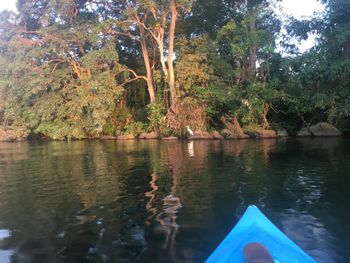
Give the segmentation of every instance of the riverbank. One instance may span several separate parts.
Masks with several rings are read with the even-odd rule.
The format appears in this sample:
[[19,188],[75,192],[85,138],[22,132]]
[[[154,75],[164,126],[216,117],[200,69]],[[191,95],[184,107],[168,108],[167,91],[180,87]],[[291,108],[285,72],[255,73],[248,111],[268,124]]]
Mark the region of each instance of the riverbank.
[[17,129],[4,129],[0,127],[0,142],[9,142],[20,141],[24,141],[28,139],[29,133],[28,131],[19,128]]
[[[224,129],[219,132],[215,130],[211,132],[203,131],[190,131],[187,136],[180,137],[172,136],[163,136],[158,132],[155,131],[147,133],[142,133],[138,135],[130,134],[126,134],[117,136],[105,135],[87,138],[81,138],[79,139],[92,140],[177,140],[181,139],[198,140],[231,140],[254,139],[269,139],[291,137],[295,137],[287,133],[287,131],[282,129],[276,130],[267,130],[256,128],[258,129],[239,129],[234,130]],[[340,137],[344,134],[335,127],[328,123],[319,123],[311,126],[302,128],[295,136],[298,137]],[[20,128],[16,129],[13,128],[7,129],[0,128],[0,142],[12,142],[30,140],[32,139],[39,140],[43,139],[48,140],[53,140],[53,139],[35,134],[32,134],[28,131]],[[71,139],[76,140],[76,137]]]

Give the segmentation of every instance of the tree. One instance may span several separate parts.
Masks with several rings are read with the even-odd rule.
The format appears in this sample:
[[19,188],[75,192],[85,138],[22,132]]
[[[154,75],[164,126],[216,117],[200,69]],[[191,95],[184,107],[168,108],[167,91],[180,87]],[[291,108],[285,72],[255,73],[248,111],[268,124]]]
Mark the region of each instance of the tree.
[[18,14],[1,12],[0,28],[0,119],[3,126],[19,127],[57,139],[94,137],[106,134],[117,135],[130,132],[137,134],[146,130],[156,130],[168,135],[172,133],[180,134],[186,125],[198,130],[224,127],[226,120],[238,120],[247,128],[268,128],[271,121],[292,123],[296,126],[324,120],[350,127],[350,94],[348,90],[350,65],[349,3],[339,0],[323,0],[327,8],[319,19],[298,21],[293,19],[287,29],[288,37],[306,38],[311,31],[320,35],[317,46],[304,54],[293,53],[288,57],[276,51],[276,39],[281,30],[281,22],[271,7],[276,1],[256,0],[219,1],[207,0],[126,0],[39,0],[33,1],[17,0]]
[[[114,110],[118,99],[124,90],[117,81],[116,76],[127,69],[119,64],[114,41],[103,36],[93,27],[97,17],[83,9],[73,8],[74,12],[67,12],[67,5],[60,5],[61,9],[55,7],[57,1],[48,1],[41,12],[29,30],[28,23],[23,21],[33,21],[24,13],[19,13],[19,20],[6,24],[14,30],[10,31],[4,26],[1,36],[3,40],[1,58],[8,61],[8,67],[4,68],[4,77],[7,87],[7,108],[4,114],[6,124],[20,123],[33,131],[56,139],[71,138],[81,138],[102,135],[103,127]],[[36,2],[31,6],[25,1],[21,8],[36,8]],[[52,22],[48,21],[48,15]],[[57,22],[59,16],[59,25]]]
[[277,97],[273,93],[272,87],[268,84],[271,80],[270,75],[270,59],[274,52],[276,46],[275,39],[281,28],[280,21],[274,14],[268,2],[262,1],[246,1],[240,7],[239,12],[240,16],[238,16],[233,20],[229,21],[218,33],[217,38],[222,53],[226,55],[234,70],[235,76],[235,85],[239,92],[233,93],[239,96],[242,105],[240,110],[242,121],[247,125],[259,125],[266,129],[269,125],[267,115],[269,111],[271,99]]
[[[327,1],[322,1],[326,6],[324,13],[319,17],[314,18],[312,21],[304,20],[300,21],[293,19],[288,28],[288,32],[291,36],[306,39],[309,33],[317,33],[319,36],[317,45],[306,53],[298,56],[291,60],[290,66],[292,70],[290,73],[289,83],[297,83],[293,88],[287,84],[287,92],[291,94],[293,103],[291,103],[297,107],[293,107],[304,120],[305,125],[317,121],[326,121],[343,126],[347,125],[347,119],[350,114],[350,108],[348,107],[350,100],[350,94],[347,87],[350,83],[349,75],[350,71],[350,64],[349,49],[350,39],[349,35],[350,25],[349,11],[350,5],[347,1],[331,0]],[[299,95],[301,99],[297,99]]]

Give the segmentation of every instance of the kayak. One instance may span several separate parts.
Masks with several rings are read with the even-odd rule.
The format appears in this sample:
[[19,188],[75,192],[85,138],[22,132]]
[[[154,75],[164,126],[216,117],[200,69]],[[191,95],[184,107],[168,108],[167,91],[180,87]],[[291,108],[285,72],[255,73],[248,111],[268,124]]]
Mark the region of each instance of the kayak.
[[252,243],[259,243],[266,247],[266,248],[276,263],[317,263],[314,259],[307,254],[275,226],[257,207],[252,205],[248,207],[244,214],[237,224],[209,257],[205,263],[245,263],[243,252],[246,245]]

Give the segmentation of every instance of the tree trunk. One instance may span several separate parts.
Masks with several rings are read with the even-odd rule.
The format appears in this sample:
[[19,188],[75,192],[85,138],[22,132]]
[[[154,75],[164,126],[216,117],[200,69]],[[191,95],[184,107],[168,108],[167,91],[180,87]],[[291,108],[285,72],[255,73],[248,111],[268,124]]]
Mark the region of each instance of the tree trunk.
[[178,13],[176,7],[175,0],[170,0],[171,21],[170,23],[169,34],[169,38],[168,59],[168,68],[169,80],[168,80],[171,98],[171,105],[177,104],[176,103],[177,97],[175,83],[175,77],[173,60],[174,50],[175,29],[176,25],[177,17]]
[[267,115],[269,111],[270,107],[268,103],[264,103],[264,106],[263,111],[261,116],[262,118],[262,125],[264,129],[270,128],[269,127],[269,123],[267,119]]
[[[249,75],[252,81],[253,80],[254,80],[256,76],[256,72],[257,54],[257,47],[255,43],[250,49],[249,52]],[[256,30],[256,19],[252,17],[249,23],[249,33],[251,37],[255,38]]]
[[137,18],[138,23],[139,21],[140,39],[142,52],[146,70],[146,74],[149,97],[150,97],[150,103],[152,104],[156,103],[156,96],[154,87],[153,82],[153,77],[152,70],[149,57],[149,53],[148,53],[146,37],[145,30],[139,18]]
[[237,134],[244,134],[244,132],[240,125],[238,120],[237,115],[234,115],[233,120],[233,131]]
[[166,80],[167,82],[168,80],[168,69],[166,65],[166,60],[164,52],[165,52],[164,47],[164,37],[166,21],[167,18],[166,17],[167,14],[165,10],[163,10],[163,13],[161,19],[160,24],[156,29],[156,34],[153,34],[158,46],[160,56],[160,60],[164,76],[165,76]]
[[164,28],[162,27],[157,29],[157,33],[156,42],[157,42],[160,56],[160,60],[163,72],[166,78],[166,81],[168,81],[168,70],[166,65],[166,61],[164,53]]

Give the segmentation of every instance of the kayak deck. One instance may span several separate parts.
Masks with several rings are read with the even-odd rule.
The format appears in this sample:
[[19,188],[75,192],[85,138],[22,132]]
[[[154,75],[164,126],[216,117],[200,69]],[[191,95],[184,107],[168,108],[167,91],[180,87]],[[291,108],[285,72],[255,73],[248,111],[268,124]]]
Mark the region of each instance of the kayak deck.
[[274,258],[275,262],[284,263],[313,263],[317,262],[308,255],[284,234],[255,206],[249,206],[244,214],[237,224],[215,250],[206,261],[206,263],[244,263],[243,250],[248,243],[253,243],[255,242],[263,244]]

